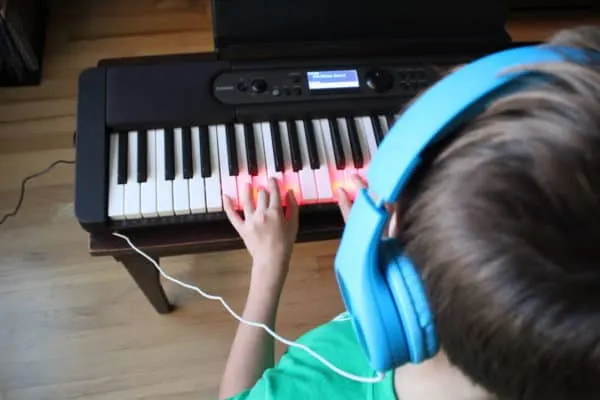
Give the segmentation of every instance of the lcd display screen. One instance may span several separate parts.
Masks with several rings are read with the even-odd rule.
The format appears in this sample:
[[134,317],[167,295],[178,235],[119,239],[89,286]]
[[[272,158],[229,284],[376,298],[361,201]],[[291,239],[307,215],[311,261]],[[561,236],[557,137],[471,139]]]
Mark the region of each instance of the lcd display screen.
[[311,71],[307,72],[307,78],[309,90],[331,90],[342,89],[359,88],[359,79],[357,70],[334,70],[330,71]]

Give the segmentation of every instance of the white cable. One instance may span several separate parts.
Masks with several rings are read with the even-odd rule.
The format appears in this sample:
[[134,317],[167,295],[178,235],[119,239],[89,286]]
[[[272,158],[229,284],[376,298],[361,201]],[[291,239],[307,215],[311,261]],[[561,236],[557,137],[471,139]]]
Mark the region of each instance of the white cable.
[[381,372],[377,372],[377,376],[373,377],[361,377],[347,372],[340,369],[305,345],[291,341],[280,336],[272,330],[266,324],[246,320],[240,316],[226,303],[222,297],[208,294],[199,288],[181,281],[168,275],[157,262],[143,251],[136,247],[128,237],[122,234],[114,232],[113,235],[126,241],[133,250],[145,258],[153,264],[159,272],[161,276],[170,281],[188,289],[195,291],[207,299],[220,301],[224,307],[235,319],[252,327],[261,328],[271,335],[275,339],[289,346],[298,348],[305,351],[336,373],[348,379],[359,382],[366,383],[376,383],[380,382],[384,379],[385,374]]

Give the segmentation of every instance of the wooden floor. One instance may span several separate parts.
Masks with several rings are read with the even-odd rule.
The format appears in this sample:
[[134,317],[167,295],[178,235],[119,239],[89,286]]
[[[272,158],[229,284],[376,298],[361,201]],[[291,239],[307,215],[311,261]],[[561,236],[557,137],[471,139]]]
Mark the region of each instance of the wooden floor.
[[[21,213],[0,226],[0,400],[81,399],[206,399],[215,397],[217,384],[236,325],[218,304],[208,302],[184,289],[167,284],[167,292],[180,308],[170,316],[159,316],[153,311],[122,267],[109,259],[88,257],[86,236],[73,218],[73,168],[61,165],[50,174],[30,183]],[[56,0],[51,2],[43,82],[39,87],[0,89],[0,215],[9,211],[15,203],[21,178],[45,167],[56,159],[74,159],[72,144],[75,118],[77,76],[82,69],[94,65],[100,58],[152,54],[207,51],[212,49],[210,9],[207,0]],[[292,270],[282,302],[278,329],[287,336],[293,337],[326,320],[342,309],[331,268],[336,241],[300,245],[295,250]],[[164,260],[165,268],[182,279],[197,283],[209,291],[223,295],[239,310],[243,304],[247,287],[248,258],[244,251]],[[554,28],[581,23],[577,18],[560,22],[512,23],[510,28],[518,40],[544,39]]]

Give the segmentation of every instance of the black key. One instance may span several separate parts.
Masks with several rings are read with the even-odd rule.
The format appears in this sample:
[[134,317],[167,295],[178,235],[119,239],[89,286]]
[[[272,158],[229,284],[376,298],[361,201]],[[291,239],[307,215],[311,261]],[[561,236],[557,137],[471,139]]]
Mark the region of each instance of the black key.
[[239,175],[238,160],[236,142],[235,137],[235,133],[233,124],[226,124],[226,139],[227,147],[228,167],[230,176],[235,176]]
[[355,168],[359,169],[363,167],[364,162],[361,148],[357,130],[354,118],[350,117],[346,117],[346,122],[348,130],[348,134],[349,138],[352,157]]
[[246,151],[247,163],[248,172],[252,176],[256,176],[258,173],[256,146],[254,130],[252,123],[244,123],[244,135]]
[[391,129],[391,128],[395,121],[395,115],[393,114],[389,114],[385,116],[388,124],[388,130]]
[[299,144],[297,131],[295,121],[287,121],[288,139],[290,144],[291,158],[292,168],[295,172],[299,171],[302,167],[302,161]]
[[192,179],[194,171],[193,170],[192,150],[191,135],[191,129],[188,127],[184,127],[182,130],[182,149],[183,173],[184,179]]
[[209,130],[207,126],[199,126],[199,136],[200,154],[201,158],[200,162],[201,176],[204,178],[210,177],[212,173],[211,168],[210,140],[209,137]]
[[175,172],[174,142],[174,134],[173,129],[169,128],[164,130],[164,138],[165,146],[164,148],[165,152],[164,156],[165,160],[165,180],[174,180]]
[[127,132],[120,132],[118,139],[118,184],[126,184],[128,177],[128,136]]
[[318,153],[313,125],[311,120],[304,120],[304,124],[307,142],[307,146],[309,158],[309,162],[311,167],[311,169],[315,170],[320,168],[320,161],[318,155]]
[[379,145],[383,139],[383,130],[381,126],[380,127],[380,122],[377,116],[375,115],[371,115],[370,117],[374,133],[375,133],[375,138],[377,145]]
[[147,169],[148,161],[147,163],[148,150],[148,146],[147,139],[148,131],[139,131],[138,134],[138,138],[137,145],[138,143],[137,156],[137,182],[142,183],[147,181]]
[[328,119],[330,129],[333,147],[336,169],[340,170],[344,169],[346,165],[346,162],[343,150],[341,138],[339,130],[336,119]]
[[283,151],[282,146],[281,135],[278,121],[271,121],[270,124],[272,141],[273,145],[274,154],[275,168],[276,172],[283,172],[284,168]]

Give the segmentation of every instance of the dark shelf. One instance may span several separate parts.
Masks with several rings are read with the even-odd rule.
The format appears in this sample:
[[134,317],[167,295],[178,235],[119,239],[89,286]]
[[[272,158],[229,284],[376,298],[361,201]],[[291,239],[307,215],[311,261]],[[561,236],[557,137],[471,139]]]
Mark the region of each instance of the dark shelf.
[[1,0],[0,5],[0,86],[15,86],[36,85],[40,83],[42,70],[42,59],[45,37],[46,8],[44,0]]

